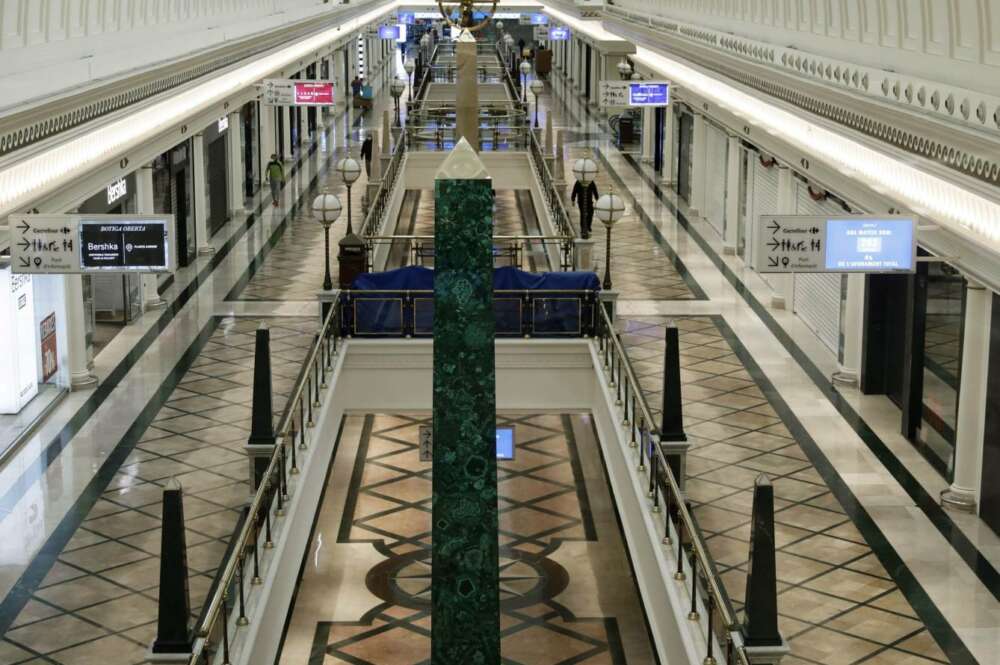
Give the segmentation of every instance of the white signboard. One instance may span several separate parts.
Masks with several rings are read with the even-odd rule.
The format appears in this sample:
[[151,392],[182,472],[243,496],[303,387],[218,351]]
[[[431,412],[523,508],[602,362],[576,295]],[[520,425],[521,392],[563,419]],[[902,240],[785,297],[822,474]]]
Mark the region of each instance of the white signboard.
[[533,29],[533,41],[538,42],[547,41],[549,37],[549,30],[548,26],[543,26],[535,25]]
[[599,105],[601,108],[614,107],[625,107],[629,106],[629,81],[613,81],[603,80],[599,82]]
[[16,273],[41,273],[54,274],[100,272],[168,272],[173,270],[173,253],[174,221],[171,215],[14,215],[10,217],[12,233],[11,252],[11,268]]
[[754,269],[762,273],[819,272],[904,273],[914,271],[916,260],[916,231],[914,218],[888,216],[878,217],[851,216],[839,217],[809,216],[760,216],[753,242]]

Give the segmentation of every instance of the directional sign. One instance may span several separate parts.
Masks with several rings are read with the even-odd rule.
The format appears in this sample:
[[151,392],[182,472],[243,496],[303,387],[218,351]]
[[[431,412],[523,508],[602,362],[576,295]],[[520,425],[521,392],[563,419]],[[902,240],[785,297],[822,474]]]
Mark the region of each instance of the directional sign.
[[533,15],[529,14],[521,14],[518,18],[519,25],[524,26],[531,25],[533,24],[532,19]]
[[378,35],[380,39],[389,40],[398,40],[400,36],[400,25],[381,25],[378,30]]
[[537,25],[533,27],[533,41],[540,42],[548,40],[549,30],[546,26],[541,26]]
[[530,15],[530,24],[537,26],[547,26],[549,22],[549,19],[547,15],[542,13],[534,13]]
[[413,25],[415,22],[415,12],[397,12],[397,22],[400,24],[409,25]]
[[41,273],[60,274],[90,272],[168,272],[173,269],[172,250],[174,227],[173,216],[154,215],[16,215],[10,217],[12,230],[11,267],[14,273]]
[[551,41],[564,41],[570,39],[570,29],[567,27],[550,27],[548,38]]
[[11,267],[14,273],[73,273],[80,272],[78,239],[76,222],[68,216],[62,215],[47,216],[37,215],[10,216],[11,236]]
[[667,106],[669,103],[669,82],[660,81],[629,82],[629,106],[637,107],[640,106]]
[[290,79],[267,79],[263,81],[262,100],[265,104],[276,106],[332,106],[334,102],[332,81],[313,80],[305,81]]
[[915,263],[916,249],[915,221],[911,218],[895,217],[864,217],[854,216],[838,218],[819,216],[765,216],[760,217],[754,238],[754,269],[761,273],[884,272],[913,272]]
[[601,108],[612,107],[625,107],[629,106],[629,99],[630,81],[613,81],[603,80],[599,82],[599,105]]

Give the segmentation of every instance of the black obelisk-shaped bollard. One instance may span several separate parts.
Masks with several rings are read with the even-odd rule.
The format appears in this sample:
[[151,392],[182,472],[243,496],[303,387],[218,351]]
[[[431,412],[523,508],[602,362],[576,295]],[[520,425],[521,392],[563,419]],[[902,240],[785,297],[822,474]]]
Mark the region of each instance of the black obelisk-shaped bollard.
[[249,452],[253,461],[253,489],[259,487],[261,479],[269,464],[271,453],[267,446],[273,447],[276,443],[273,419],[272,378],[270,360],[270,338],[269,329],[262,325],[256,332],[251,423],[251,431],[248,441]]
[[744,631],[745,644],[749,647],[775,647],[783,645],[783,641],[778,629],[774,511],[773,486],[766,475],[762,474],[755,481],[752,511],[752,522],[750,542],[750,553],[745,598],[746,621]]
[[160,571],[159,583],[157,636],[151,648],[152,654],[183,654],[192,652],[192,640],[189,628],[190,604],[183,509],[183,493],[180,484],[173,478],[163,492]]
[[[682,443],[687,441],[683,423],[680,369],[679,340],[679,332],[674,322],[669,322],[665,329],[664,365],[662,391],[660,439],[661,443]],[[683,483],[683,453],[666,453],[665,457],[678,483]]]

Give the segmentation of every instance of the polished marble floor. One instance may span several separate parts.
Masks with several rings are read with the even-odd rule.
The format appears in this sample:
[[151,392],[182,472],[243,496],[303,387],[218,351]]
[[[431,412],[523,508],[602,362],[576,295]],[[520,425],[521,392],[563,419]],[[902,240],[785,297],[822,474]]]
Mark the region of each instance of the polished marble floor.
[[[622,665],[654,662],[645,621],[604,474],[599,449],[585,415],[498,415],[497,426],[513,426],[517,440],[515,460],[498,462],[502,655],[508,665]],[[397,415],[351,416],[347,419],[315,530],[280,661],[282,665],[349,663],[356,665],[416,665],[430,662],[430,542],[431,464],[419,460],[419,429],[430,424],[429,416]]]

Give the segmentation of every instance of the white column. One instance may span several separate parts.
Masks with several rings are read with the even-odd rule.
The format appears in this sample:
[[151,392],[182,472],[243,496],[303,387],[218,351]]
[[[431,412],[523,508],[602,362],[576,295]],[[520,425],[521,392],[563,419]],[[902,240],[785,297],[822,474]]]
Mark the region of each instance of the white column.
[[341,46],[334,51],[332,62],[332,79],[334,83],[335,98],[337,102],[338,110],[341,104],[345,111],[350,102],[351,89],[350,91],[349,81],[344,79],[344,50]]
[[243,127],[242,115],[239,111],[228,114],[229,121],[226,138],[228,154],[227,165],[228,169],[230,214],[234,215],[244,213],[245,193],[245,177],[246,171],[244,163],[243,144],[241,135]]
[[676,185],[676,175],[674,171],[675,160],[674,157],[675,145],[674,141],[675,133],[675,114],[672,107],[668,106],[665,110],[664,126],[663,131],[663,159],[662,178],[665,183],[669,185]]
[[282,116],[282,127],[283,153],[281,157],[282,160],[288,162],[293,160],[293,155],[294,147],[292,141],[292,133],[291,128],[293,107],[278,107]]
[[[153,181],[153,169],[151,164],[147,164],[136,171],[136,196],[138,213],[142,215],[155,213]],[[166,303],[160,296],[157,289],[158,285],[158,276],[154,273],[141,275],[143,311],[146,311],[163,307]]]
[[211,245],[208,227],[208,218],[206,195],[206,178],[203,134],[199,132],[192,137],[193,187],[194,213],[195,217],[197,250],[198,254],[211,254],[215,252],[215,248]]
[[258,106],[260,117],[259,121],[260,125],[260,158],[261,162],[259,169],[260,187],[266,187],[267,183],[267,175],[265,172],[265,166],[270,160],[272,154],[276,154],[277,150],[276,148],[277,142],[275,130],[275,107],[261,103]]
[[742,148],[742,144],[739,136],[729,136],[727,143],[727,159],[725,197],[725,214],[723,248],[725,254],[737,254],[740,201],[740,187]]
[[[779,165],[778,182],[778,201],[776,214],[796,214],[796,200],[797,190],[795,184],[793,171],[786,166]],[[774,289],[771,302],[772,306],[779,309],[792,309],[794,294],[794,278],[792,274],[773,274],[767,278]]]
[[692,213],[699,214],[704,208],[705,199],[706,155],[707,129],[705,116],[699,113],[694,113],[694,119],[691,152],[691,181],[689,206]]
[[984,429],[989,358],[992,292],[979,284],[969,281],[966,290],[966,303],[956,433],[954,467],[954,479],[949,489],[941,497],[943,505],[974,513],[978,504],[981,481]]
[[642,153],[641,162],[649,164],[654,162],[655,138],[655,107],[644,107],[642,110]]
[[70,390],[77,390],[95,387],[99,380],[88,371],[88,363],[86,343],[86,329],[83,299],[82,276],[78,274],[67,274],[62,276],[63,282],[63,296],[66,309],[67,325],[68,358],[70,377]]
[[601,62],[602,58],[595,48],[590,48],[590,99],[588,105],[593,107],[597,107],[598,95],[598,82],[600,79]]
[[854,273],[845,276],[847,283],[843,325],[843,352],[838,364],[838,370],[832,377],[834,381],[848,385],[856,384],[860,373],[861,353],[864,330],[863,324],[864,312],[864,297],[865,275]]

